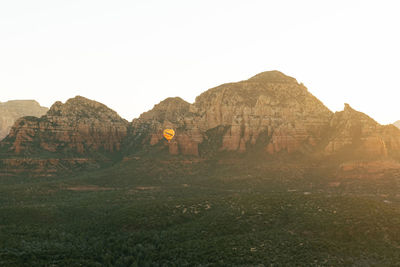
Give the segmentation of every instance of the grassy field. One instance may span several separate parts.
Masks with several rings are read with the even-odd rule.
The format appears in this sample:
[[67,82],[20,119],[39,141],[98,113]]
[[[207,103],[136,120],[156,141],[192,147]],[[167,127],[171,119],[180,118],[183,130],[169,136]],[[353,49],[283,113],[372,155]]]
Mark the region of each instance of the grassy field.
[[160,159],[154,160],[132,158],[110,168],[73,175],[47,178],[17,177],[0,177],[0,266],[250,266],[394,266],[400,264],[400,190],[398,177],[390,177],[379,179],[339,179],[315,168],[298,168],[295,163],[279,167],[279,161],[244,163],[235,158],[216,161],[205,161],[174,159]]

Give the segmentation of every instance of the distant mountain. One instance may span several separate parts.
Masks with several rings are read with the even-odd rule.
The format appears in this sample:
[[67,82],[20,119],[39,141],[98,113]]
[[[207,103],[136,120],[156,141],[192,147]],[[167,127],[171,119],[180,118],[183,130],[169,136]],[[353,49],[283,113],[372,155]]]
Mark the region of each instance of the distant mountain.
[[0,140],[2,140],[9,132],[12,126],[17,119],[24,116],[32,116],[39,117],[43,115],[47,112],[48,108],[40,106],[40,104],[33,100],[12,100],[4,103],[0,102]]
[[[353,109],[347,103],[343,111],[334,113],[308,91],[304,85],[278,71],[267,71],[259,74],[245,81],[224,84],[208,90],[197,97],[194,103],[190,104],[178,97],[166,99],[130,123],[122,119],[116,112],[97,102],[79,96],[69,100],[64,104],[56,102],[42,118],[25,117],[15,123],[8,137],[0,143],[0,163],[8,174],[25,170],[34,170],[39,173],[73,169],[90,166],[98,167],[103,163],[131,157],[142,157],[151,159],[168,155],[177,155],[181,157],[218,160],[222,155],[241,155],[242,160],[252,159],[257,154],[257,159],[279,158],[282,165],[290,159],[296,158],[318,164],[334,163],[336,167],[334,172],[346,176],[348,171],[352,176],[361,169],[371,174],[382,171],[376,168],[377,164],[367,164],[374,161],[386,162],[380,166],[389,166],[393,169],[400,168],[400,130],[393,126],[382,126],[366,115]],[[166,142],[161,133],[166,128],[175,128],[176,135],[171,142]]]

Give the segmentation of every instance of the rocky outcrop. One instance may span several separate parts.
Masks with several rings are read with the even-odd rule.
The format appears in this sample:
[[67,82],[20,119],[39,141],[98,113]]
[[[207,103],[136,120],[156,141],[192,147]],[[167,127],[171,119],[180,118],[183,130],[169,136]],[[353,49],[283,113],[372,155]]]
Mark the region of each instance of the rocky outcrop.
[[44,151],[51,152],[83,154],[93,152],[114,152],[120,150],[122,141],[127,133],[127,127],[128,123],[124,120],[114,111],[102,104],[79,96],[70,99],[64,104],[56,101],[44,117],[39,118],[31,117],[25,117],[20,119],[16,122],[9,135],[2,143],[3,147],[8,146],[8,151],[17,154],[29,154]]
[[[203,138],[200,130],[196,124],[196,115],[189,110],[191,105],[179,97],[168,98],[158,104],[151,110],[142,114],[138,119],[133,120],[132,124],[131,147],[134,147],[133,151],[139,150],[143,147],[150,145],[151,146],[162,143],[163,146],[168,146],[169,153],[175,155],[179,154],[190,155],[199,155],[198,144],[202,142]],[[175,129],[175,136],[169,143],[164,139],[162,133],[165,128],[171,128]]]
[[[128,154],[143,151],[147,153],[155,149],[161,149],[173,155],[193,155],[207,158],[209,152],[230,151],[240,153],[253,153],[256,148],[270,155],[300,153],[311,160],[323,159],[321,165],[335,165],[339,177],[381,177],[389,173],[384,170],[397,171],[400,165],[396,163],[400,158],[400,130],[392,125],[381,125],[368,116],[355,110],[345,103],[344,111],[333,113],[311,94],[304,85],[300,84],[294,79],[276,71],[272,71],[259,74],[247,80],[235,83],[224,84],[206,91],[196,98],[194,103],[190,104],[179,98],[169,98],[161,102],[148,112],[144,113],[132,123],[133,132],[130,138],[135,149],[130,148]],[[161,136],[164,128],[174,128],[177,136],[169,143]]]
[[40,117],[45,114],[48,110],[48,108],[40,106],[40,104],[33,100],[13,100],[8,102],[0,103],[0,140],[7,136],[12,126],[15,122],[18,119],[25,116],[31,116]]
[[[306,87],[295,80],[277,71],[270,71],[261,73],[245,81],[224,84],[208,90],[197,97],[193,105],[178,97],[166,99],[130,123],[124,120],[115,112],[100,103],[78,96],[64,103],[56,102],[46,114],[40,118],[32,117],[24,117],[16,121],[8,136],[0,143],[0,165],[7,174],[32,169],[34,173],[50,172],[55,173],[61,169],[97,167],[104,163],[123,158],[149,158],[165,155],[193,156],[189,160],[199,157],[203,159],[208,159],[222,152],[232,152],[250,155],[254,152],[267,158],[275,157],[284,160],[286,155],[301,155],[304,160],[322,159],[322,162],[333,162],[340,172],[355,172],[372,168],[377,171],[365,171],[373,174],[381,171],[374,162],[400,162],[400,130],[392,125],[381,125],[366,115],[353,109],[347,103],[343,111],[333,113],[308,91]],[[163,138],[163,131],[167,127],[175,130],[175,137],[169,142]],[[397,168],[397,164],[391,164],[392,168]]]
[[202,129],[210,129],[222,125],[230,127],[223,137],[222,150],[235,151],[245,151],[250,146],[256,144],[261,134],[269,140],[263,140],[267,145],[263,148],[271,154],[283,151],[290,153],[307,149],[314,146],[319,140],[324,130],[331,117],[332,112],[310,93],[304,85],[300,84],[293,78],[276,71],[271,71],[258,74],[248,80],[237,83],[223,85],[209,90],[199,96],[191,109],[199,114],[199,124]]
[[120,152],[122,143],[127,134],[128,128],[128,122],[123,119],[114,111],[102,104],[79,96],[70,99],[64,104],[60,102],[56,102],[45,115],[40,118],[32,117],[24,117],[16,121],[8,136],[0,143],[1,156],[4,164],[8,166],[10,162],[14,162],[14,165],[23,161],[6,161],[10,157],[27,157],[35,159],[44,159],[48,161],[37,164],[41,160],[37,161],[22,162],[21,166],[33,167],[54,166],[57,162],[68,161],[68,165],[73,166],[74,158],[78,158],[77,163],[94,160],[99,159],[103,162],[116,155]]
[[335,113],[330,123],[328,142],[324,149],[325,153],[329,155],[341,152],[344,152],[354,157],[385,157],[389,155],[397,156],[400,149],[400,130],[392,125],[381,125],[368,116],[363,113],[356,111],[347,104],[346,103],[343,111]]
[[400,129],[400,120],[398,122],[397,120],[394,124],[393,122],[393,125]]
[[280,152],[292,153],[297,151],[310,150],[318,143],[332,116],[332,112],[310,93],[304,85],[300,84],[293,78],[276,71],[272,71],[259,74],[245,81],[225,84],[211,89],[198,96],[194,104],[190,104],[178,98],[167,99],[157,105],[150,111],[142,114],[139,119],[133,121],[134,136],[146,135],[150,136],[141,140],[142,145],[155,145],[162,141],[162,129],[167,128],[176,128],[176,136],[168,146],[171,154],[197,155],[201,153],[200,146],[203,142],[207,143],[211,137],[206,133],[220,127],[224,128],[222,135],[212,137],[221,139],[219,150],[245,152],[252,146],[261,145],[264,150],[272,154]]

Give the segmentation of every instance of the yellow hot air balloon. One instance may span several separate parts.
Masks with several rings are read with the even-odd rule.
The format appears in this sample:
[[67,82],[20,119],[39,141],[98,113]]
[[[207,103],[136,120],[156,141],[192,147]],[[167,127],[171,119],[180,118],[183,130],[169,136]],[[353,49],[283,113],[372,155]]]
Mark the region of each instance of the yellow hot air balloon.
[[175,135],[175,131],[172,129],[166,129],[163,131],[163,135],[168,141],[169,143],[170,141],[174,136]]

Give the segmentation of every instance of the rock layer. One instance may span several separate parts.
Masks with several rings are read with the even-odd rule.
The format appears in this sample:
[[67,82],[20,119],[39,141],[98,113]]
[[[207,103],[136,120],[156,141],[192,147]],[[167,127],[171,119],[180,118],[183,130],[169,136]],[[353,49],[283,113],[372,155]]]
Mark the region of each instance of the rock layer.
[[[376,166],[367,162],[396,162],[400,160],[400,130],[392,125],[381,125],[363,113],[356,111],[346,104],[343,111],[333,113],[311,94],[303,84],[299,84],[296,80],[277,71],[261,73],[247,80],[234,83],[227,83],[211,89],[198,96],[192,105],[178,97],[166,99],[158,104],[151,110],[142,114],[130,124],[104,105],[79,96],[69,100],[64,104],[57,101],[42,118],[26,117],[19,119],[14,125],[10,133],[0,144],[0,165],[10,173],[31,168],[38,173],[47,171],[53,173],[62,168],[82,168],[86,166],[98,167],[103,163],[118,159],[133,157],[157,157],[161,152],[165,154],[206,158],[213,157],[221,152],[250,154],[254,152],[261,153],[266,159],[277,156],[284,161],[284,156],[295,154],[311,160],[323,157],[337,164],[339,172],[356,170],[361,168],[352,166],[350,162],[360,162],[358,166]],[[167,128],[175,129],[175,137],[169,142],[163,138],[162,131]]]
[[[45,115],[40,118],[32,117],[24,117],[16,121],[8,136],[0,143],[0,149],[3,159],[17,157],[40,159],[35,161],[11,161],[3,160],[3,164],[7,165],[20,163],[27,168],[32,168],[36,171],[44,166],[53,166],[57,165],[61,166],[63,161],[67,161],[69,166],[80,165],[81,162],[90,161],[98,159],[104,162],[113,156],[120,152],[122,143],[127,134],[128,128],[128,122],[123,119],[114,111],[102,104],[79,96],[70,99],[64,104],[60,102],[56,102]],[[47,164],[43,162],[39,164],[40,160],[48,160]],[[74,158],[78,158],[75,165]]]
[[250,147],[256,145],[259,140],[263,138],[263,149],[271,154],[282,152],[292,153],[297,151],[308,150],[317,144],[330,120],[332,113],[301,84],[294,79],[276,71],[271,71],[258,74],[248,80],[235,83],[228,83],[211,89],[198,96],[194,104],[190,104],[178,98],[172,99],[167,99],[155,106],[153,110],[142,114],[139,119],[133,121],[133,128],[138,129],[133,135],[144,134],[142,130],[146,127],[149,138],[142,140],[144,145],[155,145],[163,139],[161,133],[163,128],[175,128],[177,135],[173,142],[169,144],[171,153],[175,154],[180,153],[186,155],[199,155],[199,146],[207,137],[206,132],[219,127],[226,127],[219,150],[245,152]]
[[[304,85],[300,84],[294,79],[276,71],[261,73],[245,81],[220,85],[201,94],[194,103],[190,104],[179,98],[168,98],[132,122],[131,145],[128,154],[155,149],[163,149],[172,155],[193,155],[207,158],[209,152],[230,151],[241,153],[252,153],[256,148],[271,155],[300,153],[309,159],[327,157],[326,163],[332,162],[339,163],[337,172],[342,173],[342,166],[352,165],[355,160],[365,167],[362,172],[369,166],[375,166],[377,162],[386,162],[400,159],[400,130],[392,125],[381,125],[366,115],[353,109],[346,103],[343,111],[333,113],[311,94]],[[169,143],[161,137],[164,128],[174,128],[177,136]],[[371,171],[372,175],[382,170],[375,167],[376,171]],[[355,172],[362,169],[354,168]]]
[[400,149],[400,130],[392,125],[381,125],[368,116],[351,108],[349,104],[345,104],[344,110],[334,114],[330,123],[330,128],[328,138],[328,143],[325,148],[325,153],[329,155],[341,152],[345,152],[354,156],[365,157],[385,157],[389,155],[397,156]]
[[25,117],[20,119],[16,122],[9,135],[3,142],[3,146],[9,145],[9,151],[17,154],[32,153],[43,150],[50,152],[64,152],[82,154],[99,151],[108,152],[120,151],[122,141],[127,133],[127,127],[128,123],[124,120],[114,111],[102,104],[79,96],[70,99],[64,104],[56,101],[44,117],[39,118],[31,117]]
[[[189,110],[191,105],[185,101],[178,97],[174,98],[168,98],[158,104],[151,110],[142,114],[138,119],[133,120],[132,124],[131,145],[134,151],[148,145],[153,146],[161,143],[166,146],[167,146],[170,153],[175,155],[179,154],[190,155],[199,155],[198,146],[203,140],[202,134],[196,123],[196,115]],[[162,131],[167,128],[171,128],[176,129],[174,138],[169,143],[163,138]]]

